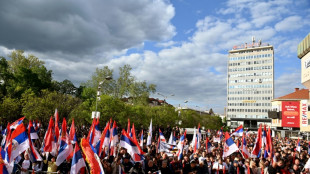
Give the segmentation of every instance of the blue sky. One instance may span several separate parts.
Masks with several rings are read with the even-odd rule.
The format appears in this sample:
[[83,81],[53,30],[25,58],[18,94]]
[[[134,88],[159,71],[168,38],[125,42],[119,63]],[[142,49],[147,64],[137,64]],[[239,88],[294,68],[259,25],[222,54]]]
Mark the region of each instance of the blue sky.
[[[7,55],[13,49],[24,49],[27,53],[31,53],[45,61],[48,68],[53,70],[54,79],[60,80],[69,79],[77,85],[89,79],[96,67],[108,66],[116,70],[124,64],[130,64],[133,68],[133,74],[140,80],[156,84],[158,92],[167,97],[168,102],[174,105],[182,105],[203,110],[212,108],[219,113],[223,113],[226,102],[227,52],[235,45],[239,45],[250,41],[252,36],[274,46],[275,52],[275,98],[294,91],[295,87],[303,87],[300,83],[300,61],[297,57],[296,52],[298,43],[309,33],[310,21],[310,2],[306,0],[293,1],[289,0],[258,1],[254,0],[222,0],[218,1],[208,0],[113,0],[94,0],[87,2],[82,0],[72,1],[49,0],[43,1],[30,0],[17,2],[5,1],[0,1],[0,55]],[[153,97],[164,98],[159,95],[153,95]],[[189,101],[186,105],[185,100]]]

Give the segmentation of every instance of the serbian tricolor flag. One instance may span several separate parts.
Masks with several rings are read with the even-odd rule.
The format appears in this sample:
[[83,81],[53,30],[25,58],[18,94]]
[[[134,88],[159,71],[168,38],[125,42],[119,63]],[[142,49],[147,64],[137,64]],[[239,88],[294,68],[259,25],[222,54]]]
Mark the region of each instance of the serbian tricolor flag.
[[52,152],[52,146],[54,139],[53,128],[54,124],[53,119],[51,116],[50,119],[47,131],[44,138],[44,149],[43,147],[44,152]]
[[186,133],[186,129],[184,133],[180,138],[180,140],[177,146],[178,150],[177,157],[178,155],[178,160],[181,160],[183,157],[183,152],[185,141]]
[[138,143],[133,140],[127,133],[123,128],[122,134],[120,140],[120,147],[126,148],[128,153],[131,155],[132,159],[136,162],[143,161],[144,159],[143,152],[140,147]]
[[9,173],[6,166],[4,161],[5,155],[5,154],[4,150],[0,147],[0,153],[1,151],[0,156],[0,173],[5,174],[9,174]]
[[88,137],[87,135],[87,140],[89,140],[89,142],[92,146],[94,140],[95,132],[96,119],[94,118],[92,122],[92,124],[89,130]]
[[30,138],[31,139],[38,139],[39,138],[37,133],[34,128],[31,120],[29,121],[28,130],[28,135]]
[[70,174],[78,174],[81,168],[86,167],[86,165],[80,149],[78,144],[75,145],[74,153],[71,164],[71,167]]
[[100,161],[100,159],[96,153],[95,154],[95,149],[90,145],[88,140],[84,138],[82,138],[81,141],[81,148],[83,152],[84,156],[85,154],[86,161],[89,165],[90,171],[91,174],[104,174],[104,171]]
[[148,145],[146,146],[151,145],[152,135],[152,120],[151,120],[148,132],[148,135],[146,145]]
[[264,128],[262,132],[262,147],[266,147],[267,145],[267,132],[266,125],[264,125]]
[[168,144],[175,145],[176,145],[176,138],[174,134],[175,134],[175,132],[171,132],[170,138],[169,139]]
[[226,157],[230,155],[236,151],[238,150],[238,148],[232,139],[226,131],[225,136],[225,142],[223,150],[224,151],[223,153],[223,157]]
[[132,137],[134,141],[138,142],[136,136],[134,123],[132,124],[131,133],[131,137]]
[[140,139],[140,145],[142,149],[143,147],[143,129],[141,130]]
[[95,123],[94,136],[92,144],[94,148],[95,144],[96,145],[100,138],[101,134],[100,128],[99,125],[99,119],[98,117]]
[[235,131],[230,135],[239,136],[243,136],[243,125],[240,125],[239,127],[235,129]]
[[164,136],[164,135],[160,129],[159,130],[159,137],[161,142],[165,142],[166,144],[166,140]]
[[118,138],[117,129],[116,123],[114,120],[113,126],[111,130],[110,146],[111,152],[110,150],[110,155],[115,156],[116,156],[116,146],[119,140]]
[[71,127],[69,133],[69,142],[70,140],[72,144],[75,144],[77,141],[75,130],[75,128],[74,119],[72,119]]
[[201,133],[200,122],[198,125],[197,139],[197,148],[200,148],[201,144],[201,140],[202,138]]
[[65,118],[63,118],[62,129],[61,140],[59,150],[56,161],[56,165],[58,166],[65,160],[69,157],[73,150],[73,149],[72,145],[67,136],[66,128],[67,126]]
[[18,126],[23,123],[23,121],[25,117],[21,117],[23,118],[20,118],[14,122],[10,125],[10,129],[16,129],[17,127]]
[[130,128],[130,119],[128,118],[127,132],[127,134],[130,134],[131,133]]
[[[59,125],[59,116],[58,111],[59,110],[55,109],[54,118],[55,116],[55,130],[54,128],[55,132],[56,142],[60,141],[59,140],[59,132],[60,134]],[[58,147],[58,144],[57,145]]]
[[100,139],[96,146],[96,152],[98,156],[101,156],[102,148],[104,148],[104,144],[107,133],[108,132],[110,127],[109,128],[109,124],[106,124],[106,126],[104,130],[101,135]]
[[262,126],[261,124],[258,130],[256,142],[253,149],[252,154],[253,157],[258,157],[258,156],[260,153],[262,146]]
[[206,139],[206,151],[207,153],[211,153],[212,144],[211,143],[209,140],[208,136]]
[[31,135],[31,127],[34,131],[34,127],[33,129],[32,125],[30,125],[31,121],[30,120],[30,124],[29,122],[30,128],[28,125],[28,131],[29,145],[29,149],[28,151],[29,157],[32,163],[33,162],[42,161],[42,157],[40,155],[37,151],[33,143],[32,144]]
[[244,158],[247,159],[250,157],[250,153],[248,151],[246,147],[247,147],[247,142],[246,141],[245,134],[243,134],[242,139],[242,149],[241,147],[242,150],[241,151]]
[[301,151],[300,140],[298,136],[298,139],[297,144],[296,151],[300,152]]
[[12,133],[11,138],[12,149],[9,162],[10,161],[11,162],[19,155],[29,148],[29,142],[26,130],[23,123],[20,123]]

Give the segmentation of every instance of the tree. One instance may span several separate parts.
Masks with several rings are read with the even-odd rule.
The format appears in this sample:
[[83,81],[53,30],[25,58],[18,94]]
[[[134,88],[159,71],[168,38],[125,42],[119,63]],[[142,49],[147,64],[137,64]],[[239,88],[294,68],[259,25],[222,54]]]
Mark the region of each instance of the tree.
[[26,90],[30,88],[37,96],[41,90],[44,89],[49,89],[52,85],[52,71],[46,69],[43,62],[33,55],[28,55],[28,57],[25,57],[24,52],[25,51],[19,50],[16,51],[12,51],[10,55],[8,56],[12,59],[8,62],[10,72],[13,74],[14,78],[11,82],[8,89],[9,94],[14,97],[21,97],[22,93]]
[[6,124],[11,121],[14,120],[18,119],[21,115],[21,108],[20,101],[17,99],[16,99],[9,97],[5,97],[1,104],[0,105],[0,116],[1,124]]
[[63,94],[58,93],[55,91],[42,90],[41,94],[40,96],[36,96],[34,92],[29,89],[22,96],[22,102],[23,106],[22,113],[25,116],[29,119],[41,120],[42,124],[44,125],[48,124],[49,117],[53,115],[56,108],[58,109],[60,120],[64,117],[68,119],[71,113],[81,102],[81,100],[71,95]]

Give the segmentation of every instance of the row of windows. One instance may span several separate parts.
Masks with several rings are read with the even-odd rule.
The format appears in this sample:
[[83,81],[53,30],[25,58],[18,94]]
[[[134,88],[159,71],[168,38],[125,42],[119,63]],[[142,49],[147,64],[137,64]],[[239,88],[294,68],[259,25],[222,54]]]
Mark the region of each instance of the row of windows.
[[264,60],[254,61],[243,62],[235,63],[229,63],[229,66],[237,66],[250,65],[263,64],[272,63],[272,60],[270,59],[266,60]]
[[263,79],[244,79],[234,80],[230,80],[229,83],[237,83],[252,82],[268,82],[274,80],[271,78],[267,78]]
[[244,89],[246,90],[236,91],[229,91],[228,94],[272,94],[272,90],[265,90],[249,89]]
[[264,119],[262,118],[267,118],[267,115],[242,115],[228,114],[228,117],[233,118],[259,118]]
[[228,109],[228,112],[266,112],[270,111],[270,109]]
[[260,84],[256,85],[233,85],[229,86],[229,89],[233,89],[248,88],[272,88],[272,84]]
[[263,97],[259,96],[261,97],[228,97],[228,100],[272,100],[272,97]]
[[249,71],[254,70],[254,71],[258,70],[271,69],[272,69],[273,66],[258,66],[254,67],[250,67],[236,68],[229,69],[228,71],[231,72],[245,71]]
[[228,76],[229,78],[240,77],[247,77],[258,76],[256,77],[263,76],[272,76],[273,73],[271,72],[253,72],[255,73],[250,73],[236,74],[229,74]]
[[271,106],[271,103],[228,103],[228,106],[260,106],[258,107],[265,106]]
[[272,57],[272,54],[261,54],[259,55],[253,55],[245,56],[235,57],[231,57],[230,56],[229,61],[246,60],[249,60],[259,58],[263,58]]

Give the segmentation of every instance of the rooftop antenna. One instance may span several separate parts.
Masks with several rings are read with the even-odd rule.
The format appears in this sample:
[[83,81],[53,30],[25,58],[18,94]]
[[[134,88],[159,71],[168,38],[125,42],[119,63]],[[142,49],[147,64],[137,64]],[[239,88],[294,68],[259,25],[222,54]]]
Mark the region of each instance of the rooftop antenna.
[[252,36],[252,47],[254,47],[255,40],[255,36]]

